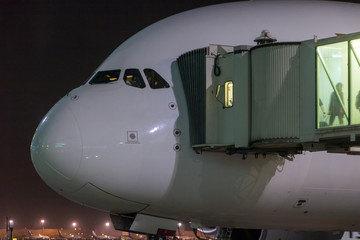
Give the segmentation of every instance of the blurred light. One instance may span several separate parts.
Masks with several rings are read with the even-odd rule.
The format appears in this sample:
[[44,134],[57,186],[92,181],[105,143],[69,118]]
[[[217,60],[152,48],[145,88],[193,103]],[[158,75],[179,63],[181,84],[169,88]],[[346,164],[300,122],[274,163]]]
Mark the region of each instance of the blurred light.
[[77,225],[76,221],[75,223],[74,221],[72,224],[73,227],[76,227]]
[[13,228],[14,221],[11,219],[9,221],[9,228]]
[[46,222],[44,221],[46,220],[42,219],[40,220],[41,224],[44,224]]
[[153,129],[149,131],[149,133],[153,133],[157,131],[158,129],[159,131],[159,127],[154,127]]
[[352,146],[351,148],[350,146],[350,150],[349,148],[350,152],[360,152],[360,146]]
[[109,221],[108,223],[107,221],[105,224],[106,227],[109,227],[110,225]]
[[182,225],[181,221],[180,223],[179,221],[178,226],[181,227]]

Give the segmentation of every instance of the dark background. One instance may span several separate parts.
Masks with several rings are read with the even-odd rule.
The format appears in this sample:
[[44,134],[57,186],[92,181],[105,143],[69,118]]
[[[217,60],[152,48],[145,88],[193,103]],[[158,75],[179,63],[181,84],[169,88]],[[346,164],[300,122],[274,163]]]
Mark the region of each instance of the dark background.
[[58,195],[47,186],[40,178],[33,167],[30,156],[30,143],[36,128],[42,118],[53,105],[70,90],[82,84],[96,68],[115,48],[132,35],[156,21],[180,12],[198,7],[231,1],[216,0],[116,0],[82,1],[78,0],[58,1],[0,1],[0,164],[0,228],[5,228],[5,216],[13,216],[16,228],[41,228],[40,219],[46,218],[45,227],[66,228],[75,220],[85,227],[92,228],[109,220],[108,214],[78,205]]
[[15,227],[41,228],[40,219],[46,218],[46,227],[69,227],[72,221],[76,220],[82,225],[90,228],[109,220],[108,214],[78,205],[58,195],[45,184],[37,174],[32,164],[29,150],[32,137],[38,124],[50,108],[63,96],[72,89],[82,84],[96,68],[115,48],[132,35],[151,24],[159,20],[179,12],[198,7],[227,1],[213,0],[180,0],[170,1],[150,0],[62,1],[52,1],[0,1],[0,130],[0,180],[0,228],[5,228],[5,216],[12,216],[15,221]]

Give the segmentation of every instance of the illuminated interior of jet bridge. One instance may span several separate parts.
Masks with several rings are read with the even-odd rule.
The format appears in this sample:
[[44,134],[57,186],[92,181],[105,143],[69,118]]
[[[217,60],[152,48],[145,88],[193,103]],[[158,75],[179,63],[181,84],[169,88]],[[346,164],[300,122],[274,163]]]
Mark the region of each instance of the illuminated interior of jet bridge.
[[295,154],[304,151],[323,151],[353,154],[360,153],[360,33],[354,33],[320,40],[316,38],[300,42],[276,42],[261,44],[254,46],[233,46],[213,45],[185,53],[177,59],[187,102],[190,126],[191,144],[196,151],[218,151],[230,154],[235,153],[266,153]]

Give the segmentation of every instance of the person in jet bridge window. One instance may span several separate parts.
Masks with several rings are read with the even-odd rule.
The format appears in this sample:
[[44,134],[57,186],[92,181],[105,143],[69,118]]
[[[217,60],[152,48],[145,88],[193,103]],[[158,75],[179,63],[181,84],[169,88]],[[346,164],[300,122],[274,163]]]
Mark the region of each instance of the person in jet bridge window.
[[342,86],[344,85],[340,82],[336,84],[336,90],[338,94],[338,96],[334,90],[331,95],[329,107],[329,111],[328,115],[330,115],[329,125],[332,125],[336,116],[338,116],[340,125],[341,124],[343,124],[344,110],[342,107],[343,97]]

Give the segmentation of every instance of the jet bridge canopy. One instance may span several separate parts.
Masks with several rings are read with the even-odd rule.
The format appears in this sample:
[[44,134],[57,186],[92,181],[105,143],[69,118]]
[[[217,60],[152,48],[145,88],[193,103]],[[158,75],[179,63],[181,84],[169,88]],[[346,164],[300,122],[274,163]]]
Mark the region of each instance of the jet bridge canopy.
[[213,45],[203,49],[189,52],[179,57],[178,61],[188,107],[190,121],[191,141],[193,147],[198,150],[223,151],[229,153],[258,153],[277,152],[286,154],[299,152],[303,150],[316,151],[325,150],[329,152],[356,153],[356,146],[360,146],[360,83],[360,32],[319,40],[315,39],[299,42],[262,44],[254,47]]

